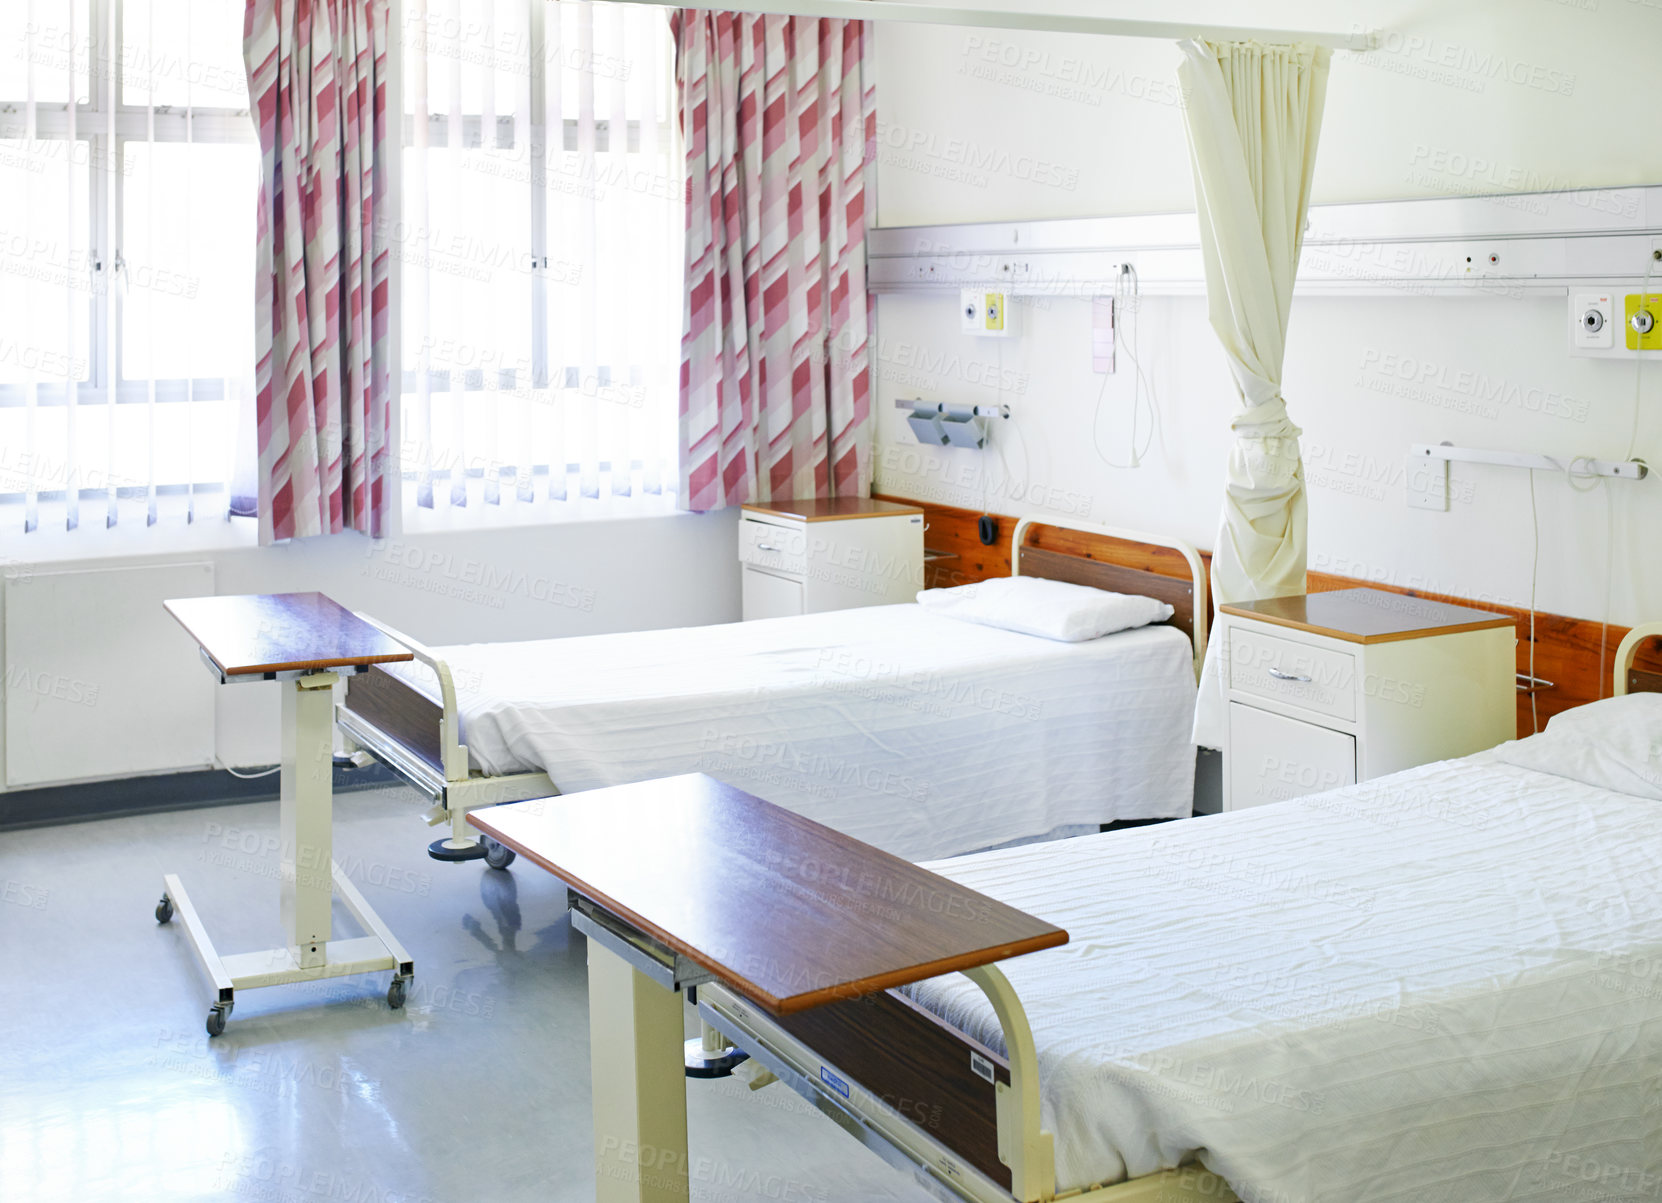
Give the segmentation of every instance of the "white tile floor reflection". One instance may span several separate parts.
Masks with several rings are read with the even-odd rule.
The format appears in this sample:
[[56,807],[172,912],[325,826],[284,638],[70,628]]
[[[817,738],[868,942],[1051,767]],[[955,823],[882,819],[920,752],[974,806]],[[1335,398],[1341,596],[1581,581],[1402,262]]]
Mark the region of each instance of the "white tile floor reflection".
[[[593,1198],[584,944],[564,916],[564,887],[521,859],[506,873],[429,861],[416,796],[391,788],[337,798],[336,857],[415,958],[416,976],[404,1011],[385,1006],[386,975],[241,993],[225,1035],[210,1041],[203,1028],[209,996],[179,921],[159,927],[152,916],[164,872],[180,872],[218,948],[235,951],[278,944],[274,802],[0,834],[0,1002],[8,1027],[0,1064],[0,1199],[8,1203],[235,1200],[294,1203],[468,1203],[479,1200],[579,1201]],[[731,1081],[688,1083],[694,1199],[721,1203],[922,1200],[932,1197],[777,1085],[755,1094]],[[353,930],[337,904],[339,931]]]

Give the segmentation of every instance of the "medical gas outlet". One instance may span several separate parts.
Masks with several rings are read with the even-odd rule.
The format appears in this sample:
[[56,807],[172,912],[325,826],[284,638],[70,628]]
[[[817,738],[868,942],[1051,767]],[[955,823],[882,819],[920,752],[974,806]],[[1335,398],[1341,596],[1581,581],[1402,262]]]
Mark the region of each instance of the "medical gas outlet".
[[1657,315],[1662,313],[1662,295],[1648,294],[1629,294],[1624,298],[1625,342],[1628,350],[1662,350],[1662,331],[1657,322]]
[[993,337],[1008,337],[1013,331],[1012,315],[1009,310],[1009,296],[1004,292],[965,287],[960,294],[960,325],[962,333]]
[[1602,292],[1577,292],[1570,295],[1571,351],[1577,356],[1632,358],[1636,352],[1662,351],[1662,295],[1651,293],[1621,293],[1613,290]]

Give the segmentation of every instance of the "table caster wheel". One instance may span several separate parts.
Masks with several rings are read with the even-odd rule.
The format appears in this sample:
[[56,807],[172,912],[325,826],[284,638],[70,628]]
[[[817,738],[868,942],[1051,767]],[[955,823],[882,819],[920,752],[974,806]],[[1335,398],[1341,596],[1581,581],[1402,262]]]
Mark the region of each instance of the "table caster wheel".
[[727,1045],[718,1051],[705,1050],[701,1036],[684,1041],[684,1072],[686,1077],[693,1078],[710,1079],[731,1076],[735,1067],[749,1059],[749,1055],[735,1046]]
[[389,986],[387,994],[387,1003],[391,1009],[397,1010],[402,1008],[406,1000],[408,979],[403,977],[395,977]]
[[222,1034],[225,1029],[227,1016],[226,1010],[216,1006],[208,1014],[205,1026],[210,1037],[216,1037]]
[[166,924],[174,914],[174,906],[170,898],[164,893],[155,909],[155,918],[158,924]]
[[516,858],[516,853],[511,849],[490,837],[482,837],[486,852],[485,857],[487,864],[490,868],[499,870],[506,869]]
[[433,859],[450,862],[457,862],[484,858],[487,852],[480,841],[471,839],[457,840],[452,837],[436,840],[429,845],[428,853]]

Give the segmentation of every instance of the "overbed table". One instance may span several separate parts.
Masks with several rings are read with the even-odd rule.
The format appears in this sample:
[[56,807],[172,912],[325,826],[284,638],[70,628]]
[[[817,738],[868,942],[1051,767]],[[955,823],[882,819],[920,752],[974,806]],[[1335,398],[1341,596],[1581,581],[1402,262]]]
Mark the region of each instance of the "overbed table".
[[573,924],[588,937],[596,1197],[605,1203],[679,1203],[689,1198],[682,991],[714,981],[776,1016],[789,1014],[1065,943],[1067,932],[703,774],[690,775],[509,804],[469,813],[469,822],[566,883]]
[[[370,665],[414,659],[409,649],[318,592],[172,599],[163,604],[197,642],[203,662],[222,684],[268,681],[282,682],[279,879],[281,920],[289,941],[285,947],[220,957],[176,874],[167,874],[155,918],[165,924],[177,908],[215,996],[206,1024],[210,1036],[222,1033],[238,990],[392,969],[387,1002],[401,1007],[414,967],[408,955],[332,859],[333,686],[341,677],[367,671]],[[335,891],[367,935],[350,939],[332,940],[332,902]]]

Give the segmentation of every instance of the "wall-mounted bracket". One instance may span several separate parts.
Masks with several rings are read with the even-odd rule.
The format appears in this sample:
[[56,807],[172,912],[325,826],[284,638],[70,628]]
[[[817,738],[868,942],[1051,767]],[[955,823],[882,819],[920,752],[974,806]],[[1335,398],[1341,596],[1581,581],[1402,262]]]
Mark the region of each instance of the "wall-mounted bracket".
[[1411,468],[1415,460],[1438,460],[1477,463],[1555,472],[1566,472],[1578,476],[1595,476],[1641,481],[1648,476],[1648,464],[1642,459],[1611,461],[1582,456],[1556,457],[1542,454],[1458,447],[1442,444],[1411,444],[1409,455]]

